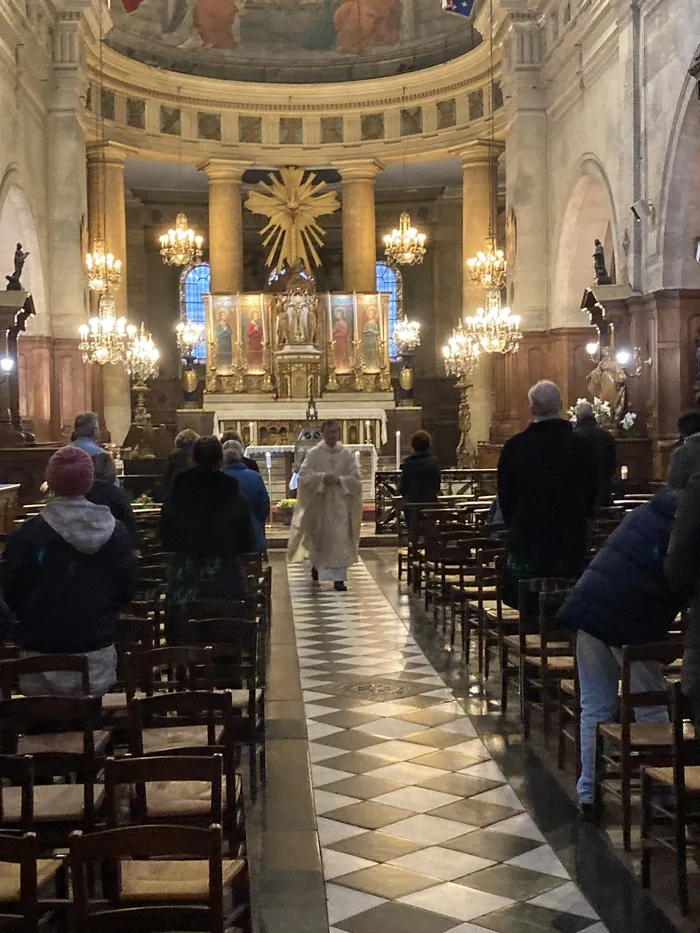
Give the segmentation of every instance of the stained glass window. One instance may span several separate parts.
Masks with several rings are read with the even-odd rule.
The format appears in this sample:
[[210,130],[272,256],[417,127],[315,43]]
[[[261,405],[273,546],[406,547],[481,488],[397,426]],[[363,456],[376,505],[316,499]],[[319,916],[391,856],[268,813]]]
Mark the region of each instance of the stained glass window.
[[399,303],[400,297],[400,271],[382,262],[377,262],[376,267],[376,287],[378,292],[386,292],[390,294],[389,305],[389,319],[388,323],[390,336],[389,343],[389,353],[391,360],[399,359],[394,340],[394,328],[400,313]]
[[[203,296],[209,293],[211,280],[210,267],[208,263],[204,263],[191,267],[182,275],[181,286],[185,319],[189,322],[205,324],[205,308]],[[195,354],[199,362],[203,363],[206,359],[206,339],[204,339],[195,347]]]

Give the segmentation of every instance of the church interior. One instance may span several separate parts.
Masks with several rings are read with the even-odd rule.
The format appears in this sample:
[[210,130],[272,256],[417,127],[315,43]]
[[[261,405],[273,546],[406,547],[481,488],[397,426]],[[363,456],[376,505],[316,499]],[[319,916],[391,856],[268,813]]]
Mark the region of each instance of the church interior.
[[[48,458],[71,440],[76,414],[94,411],[127,491],[154,515],[153,493],[178,433],[189,428],[204,436],[236,431],[263,476],[272,502],[266,696],[266,783],[247,811],[251,930],[320,933],[537,931],[635,933],[695,930],[700,903],[688,915],[676,904],[674,862],[642,887],[636,822],[632,853],[613,815],[601,830],[576,823],[573,773],[553,765],[552,736],[523,738],[517,700],[501,706],[481,650],[470,661],[467,600],[485,596],[468,590],[452,605],[406,542],[396,490],[399,468],[417,429],[429,431],[450,506],[466,496],[484,512],[493,496],[502,445],[531,421],[527,389],[544,378],[560,386],[565,413],[588,397],[616,440],[615,501],[656,490],[665,479],[681,413],[700,406],[700,4],[695,0],[5,0],[0,7],[0,272],[8,282],[0,303],[6,346],[0,361],[0,530],[3,538],[40,498]],[[334,418],[361,468],[364,504],[361,549],[344,609],[327,593],[312,595],[302,569],[284,562],[290,491],[305,427]],[[466,628],[466,653],[455,639],[456,619]]]

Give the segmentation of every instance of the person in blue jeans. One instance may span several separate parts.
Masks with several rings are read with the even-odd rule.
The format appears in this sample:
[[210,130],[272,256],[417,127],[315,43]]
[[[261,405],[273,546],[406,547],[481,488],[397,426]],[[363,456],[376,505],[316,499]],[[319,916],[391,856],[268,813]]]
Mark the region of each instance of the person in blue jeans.
[[224,463],[223,472],[237,480],[242,494],[248,501],[252,512],[256,550],[261,552],[266,550],[265,524],[269,516],[270,506],[269,496],[263,479],[259,472],[255,472],[247,467],[244,461],[244,449],[241,443],[231,439],[225,443],[223,447]]
[[[608,539],[574,587],[557,616],[563,625],[577,632],[576,656],[580,686],[580,724],[581,770],[577,791],[583,817],[589,820],[593,813],[595,782],[595,749],[597,724],[614,722],[618,706],[618,692],[623,646],[665,641],[682,604],[681,599],[673,593],[664,576],[664,564],[680,494],[678,489],[667,488],[629,514]],[[655,662],[636,662],[631,669],[631,692],[665,691],[662,665]],[[640,707],[634,714],[639,723],[668,723],[667,707]]]

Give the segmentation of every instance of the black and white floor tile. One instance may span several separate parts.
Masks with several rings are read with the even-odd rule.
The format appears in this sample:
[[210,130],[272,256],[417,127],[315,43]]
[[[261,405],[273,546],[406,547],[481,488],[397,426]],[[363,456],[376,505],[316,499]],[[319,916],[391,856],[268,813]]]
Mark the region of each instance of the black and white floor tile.
[[476,933],[556,930],[560,933],[606,933],[604,927],[534,823],[479,738],[462,706],[453,697],[361,562],[350,571],[348,594],[313,584],[304,565],[290,565],[288,571],[303,690],[319,837],[321,845],[331,933]]

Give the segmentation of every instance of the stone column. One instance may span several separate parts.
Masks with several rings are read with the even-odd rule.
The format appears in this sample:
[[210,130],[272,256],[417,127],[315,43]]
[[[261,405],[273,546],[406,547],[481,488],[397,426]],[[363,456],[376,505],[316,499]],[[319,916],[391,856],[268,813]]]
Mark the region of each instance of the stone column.
[[199,170],[207,175],[209,186],[209,221],[208,242],[212,293],[235,293],[243,290],[243,236],[242,175],[251,163],[241,161],[214,158],[199,166]]
[[375,179],[382,166],[373,160],[355,161],[336,165],[342,179],[342,216],[344,288],[346,292],[376,292],[377,238],[375,208]]
[[[88,148],[88,194],[89,244],[91,248],[96,237],[104,237],[106,250],[122,261],[122,278],[120,287],[114,293],[117,316],[128,317],[128,298],[126,236],[126,213],[124,179],[124,165],[128,156],[135,154],[135,150],[118,143],[106,141],[90,144]],[[121,445],[128,431],[131,421],[131,407],[129,385],[129,378],[121,365],[107,365],[101,368],[104,396],[104,419],[113,443]],[[139,321],[131,319],[130,323],[138,325]]]
[[[460,151],[463,169],[463,188],[462,237],[463,315],[471,315],[486,302],[484,288],[471,282],[466,261],[485,247],[492,204],[495,211],[494,169],[497,152],[488,141],[478,140]],[[471,439],[475,448],[479,442],[488,442],[493,405],[493,361],[489,354],[483,354],[471,378],[472,387],[468,393],[471,410]]]

